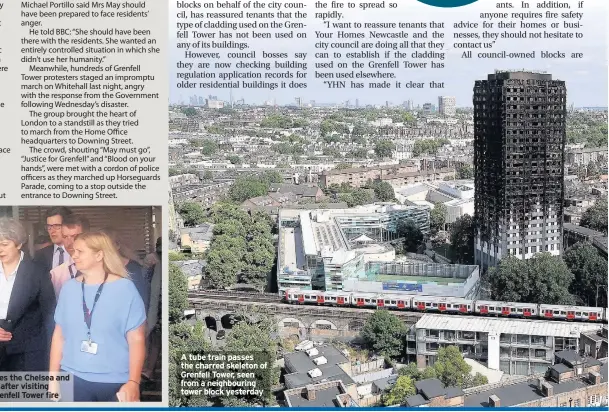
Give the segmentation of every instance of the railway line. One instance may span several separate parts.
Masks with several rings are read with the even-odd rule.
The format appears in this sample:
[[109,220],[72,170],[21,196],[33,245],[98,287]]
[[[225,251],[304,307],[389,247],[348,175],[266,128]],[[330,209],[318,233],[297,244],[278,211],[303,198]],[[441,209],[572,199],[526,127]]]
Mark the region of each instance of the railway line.
[[207,290],[200,290],[196,292],[188,292],[188,298],[191,299],[203,298],[211,300],[217,300],[238,302],[251,303],[255,302],[266,303],[282,303],[282,298],[280,295],[269,293],[259,293],[245,292],[229,291]]
[[[355,312],[375,312],[376,308],[335,305],[331,305],[315,302],[293,302],[288,303],[281,295],[269,293],[209,290],[204,289],[194,292],[189,292],[188,297],[193,303],[197,302],[198,306],[204,301],[216,301],[223,306],[231,305],[237,305],[260,304],[266,312],[272,312],[274,309],[282,312],[286,311],[295,312],[305,311],[311,314],[315,313],[319,315],[330,312],[342,312],[350,315]],[[422,316],[426,313],[443,313],[433,310],[425,310],[401,309],[385,307],[400,317],[418,318]],[[444,313],[447,314],[483,317],[496,317],[498,315],[473,313]],[[603,319],[597,319],[599,323],[607,323],[606,317]],[[550,321],[565,321],[560,319],[544,319]]]

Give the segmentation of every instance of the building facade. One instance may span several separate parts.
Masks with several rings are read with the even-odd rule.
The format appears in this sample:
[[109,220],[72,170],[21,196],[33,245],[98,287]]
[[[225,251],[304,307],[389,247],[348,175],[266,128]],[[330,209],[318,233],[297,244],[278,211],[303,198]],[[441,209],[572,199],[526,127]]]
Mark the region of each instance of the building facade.
[[455,97],[451,96],[439,96],[438,101],[438,105],[439,111],[438,109],[440,115],[450,117],[455,116],[456,112],[456,101]]
[[474,144],[475,212],[477,227],[475,246],[476,263],[486,267],[495,266],[501,258],[511,254],[525,260],[540,252],[548,252],[554,255],[562,254],[562,220],[564,189],[564,175],[566,128],[566,87],[563,81],[553,80],[550,74],[527,72],[497,72],[489,75],[487,80],[476,81],[474,88],[474,119],[475,125]]
[[439,349],[448,346],[457,346],[465,356],[475,359],[486,364],[489,369],[499,370],[507,374],[528,375],[542,373],[554,364],[554,353],[566,350],[578,352],[583,348],[580,341],[583,332],[596,331],[599,326],[592,324],[497,318],[491,318],[425,314],[416,324],[409,334],[408,355],[416,355],[416,361],[419,368],[431,366],[435,363]]

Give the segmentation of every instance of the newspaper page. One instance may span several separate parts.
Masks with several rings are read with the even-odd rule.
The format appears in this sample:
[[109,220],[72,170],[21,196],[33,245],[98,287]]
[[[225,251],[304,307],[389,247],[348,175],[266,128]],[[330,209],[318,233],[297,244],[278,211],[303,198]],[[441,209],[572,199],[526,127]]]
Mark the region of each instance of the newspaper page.
[[296,408],[436,407],[607,408],[607,275],[607,87],[607,2],[599,0],[113,0],[0,0],[0,172],[4,178],[0,190],[0,400],[15,408],[81,407]]
[[167,62],[167,3],[155,1],[28,1],[0,0],[0,173],[3,177],[0,189],[0,399],[9,405],[37,407],[68,403],[87,406],[92,402],[163,402],[162,350],[164,346],[162,326],[163,262],[161,251],[167,201],[167,131],[168,72],[163,62]]
[[169,405],[174,406],[335,408],[339,407],[607,407],[607,280],[607,3],[602,1],[298,0],[169,1],[170,37],[169,174],[171,193],[169,230],[171,351],[169,358]]

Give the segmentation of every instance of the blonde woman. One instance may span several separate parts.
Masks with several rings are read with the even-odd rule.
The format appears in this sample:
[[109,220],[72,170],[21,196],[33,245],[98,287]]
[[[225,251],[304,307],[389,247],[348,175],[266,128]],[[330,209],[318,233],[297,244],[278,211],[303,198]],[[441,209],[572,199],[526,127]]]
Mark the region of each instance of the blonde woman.
[[146,319],[144,304],[136,288],[130,279],[120,256],[109,237],[101,232],[78,234],[74,244],[73,260],[81,275],[66,282],[60,293],[55,314],[56,325],[52,340],[50,359],[50,373],[67,372],[74,375],[74,402],[106,402],[117,401],[132,402],[139,401],[140,378],[145,357]]

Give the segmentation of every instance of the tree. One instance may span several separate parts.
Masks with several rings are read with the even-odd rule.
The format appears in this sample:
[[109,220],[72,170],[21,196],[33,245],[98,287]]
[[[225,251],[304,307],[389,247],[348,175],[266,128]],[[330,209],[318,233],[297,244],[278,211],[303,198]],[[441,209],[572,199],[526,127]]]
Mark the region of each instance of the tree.
[[430,213],[430,225],[432,230],[436,232],[444,229],[444,224],[445,226],[446,220],[447,208],[445,204],[441,203],[436,203]]
[[378,310],[367,320],[362,330],[361,335],[364,341],[368,347],[378,353],[391,358],[399,357],[403,354],[404,348],[404,341],[407,330],[403,321],[398,318],[395,314],[385,310]]
[[404,238],[404,247],[407,252],[417,252],[419,246],[423,243],[424,237],[421,231],[414,221],[410,219],[405,220],[401,220],[398,222],[396,230],[397,230],[398,237]]
[[178,206],[178,212],[183,219],[185,227],[193,227],[199,225],[205,221],[205,212],[201,204],[194,202],[185,202]]
[[437,378],[436,373],[433,367],[428,367],[420,371],[415,363],[410,363],[404,367],[403,367],[398,370],[398,374],[402,376],[408,376],[415,381],[424,380],[424,379]]
[[524,302],[535,302],[549,304],[573,304],[574,300],[568,289],[573,279],[573,275],[563,260],[558,257],[545,252],[534,255],[531,259],[522,260],[510,255],[502,259],[499,265],[489,270],[488,277],[490,284],[492,299],[499,301]]
[[324,147],[322,151],[322,154],[325,156],[330,156],[334,158],[338,158],[342,157],[341,153],[339,149],[334,147]]
[[235,202],[241,202],[254,197],[263,196],[267,194],[269,189],[269,184],[256,176],[239,176],[230,188],[228,193],[228,197]]
[[607,197],[605,196],[596,201],[594,205],[586,210],[583,214],[580,223],[581,226],[589,228],[601,232],[606,235],[608,230],[608,206]]
[[384,406],[402,405],[408,397],[416,394],[416,389],[414,385],[414,381],[410,377],[406,376],[399,376],[394,384],[389,391],[382,396],[382,402]]
[[283,183],[284,179],[280,172],[279,172],[275,170],[268,170],[259,174],[259,178],[268,184],[277,183]]
[[196,116],[198,112],[197,111],[195,108],[191,107],[184,107],[180,109],[182,113],[188,117],[192,117]]
[[218,143],[216,141],[209,139],[203,139],[200,144],[200,148],[201,154],[205,155],[206,156],[212,156],[218,151],[219,147]]
[[[276,334],[275,324],[273,319],[260,315],[256,323],[251,322],[247,316],[241,316],[244,320],[236,324],[227,336],[224,350],[230,353],[234,353],[249,354],[254,356],[254,363],[262,363],[261,361],[269,361],[269,368],[256,371],[248,370],[235,370],[238,372],[254,372],[258,383],[257,387],[270,387],[279,383],[279,370],[271,366],[275,359],[277,353],[278,343],[272,336]],[[258,405],[262,406],[266,405],[273,404],[273,394],[269,391],[264,391],[264,396],[239,396],[238,399],[246,402],[253,406]]]
[[374,191],[375,196],[378,201],[384,202],[393,201],[395,198],[395,193],[393,187],[388,182],[380,181],[374,181],[371,186]]
[[229,162],[233,165],[241,165],[242,163],[242,161],[240,157],[236,155],[230,155],[226,157]]
[[368,151],[364,148],[359,148],[351,151],[347,154],[347,158],[348,157],[359,159],[366,159],[368,155]]
[[458,347],[456,346],[450,346],[439,349],[437,359],[433,366],[435,373],[445,386],[455,386],[463,388],[468,388],[475,385],[477,386],[488,383],[486,377],[478,373],[474,377],[470,374],[473,367],[466,363]]
[[238,282],[238,276],[241,272],[242,266],[241,256],[233,251],[217,247],[212,250],[210,246],[206,260],[206,280],[210,287],[218,289],[225,289]]
[[587,177],[590,178],[597,178],[600,172],[598,166],[593,162],[589,162],[587,166]]
[[203,175],[203,180],[208,181],[213,180],[213,172],[209,171],[211,170],[206,170]]
[[341,170],[348,169],[352,167],[352,164],[348,163],[338,163],[335,167],[336,170]]
[[454,260],[460,264],[474,264],[474,237],[475,239],[474,223],[472,217],[466,214],[456,220],[450,228],[450,249]]
[[392,153],[396,149],[395,145],[392,141],[388,140],[379,140],[375,145],[374,151],[377,157],[382,158],[386,158],[391,157]]
[[567,251],[564,256],[565,263],[569,269],[574,275],[573,281],[570,286],[569,291],[578,298],[578,303],[586,306],[603,307],[607,307],[607,263],[599,254],[595,247],[586,241],[575,245]]
[[473,170],[472,166],[468,164],[463,165],[457,169],[457,178],[460,179],[471,179],[474,177],[473,174]]
[[172,323],[170,319],[168,344],[169,358],[169,405],[172,407],[204,407],[211,406],[210,400],[204,395],[183,395],[181,392],[181,370],[180,365],[182,354],[187,353],[203,353],[207,352],[211,349],[209,343],[205,337],[203,325],[198,321],[194,326],[183,322],[178,322]]
[[169,265],[169,287],[168,291],[169,297],[169,322],[179,322],[184,316],[184,312],[188,307],[188,283],[186,277],[182,272],[179,267],[171,263]]
[[416,140],[413,146],[413,156],[417,157],[422,154],[436,154],[439,148],[451,142],[447,139],[441,138],[436,139],[422,139]]

